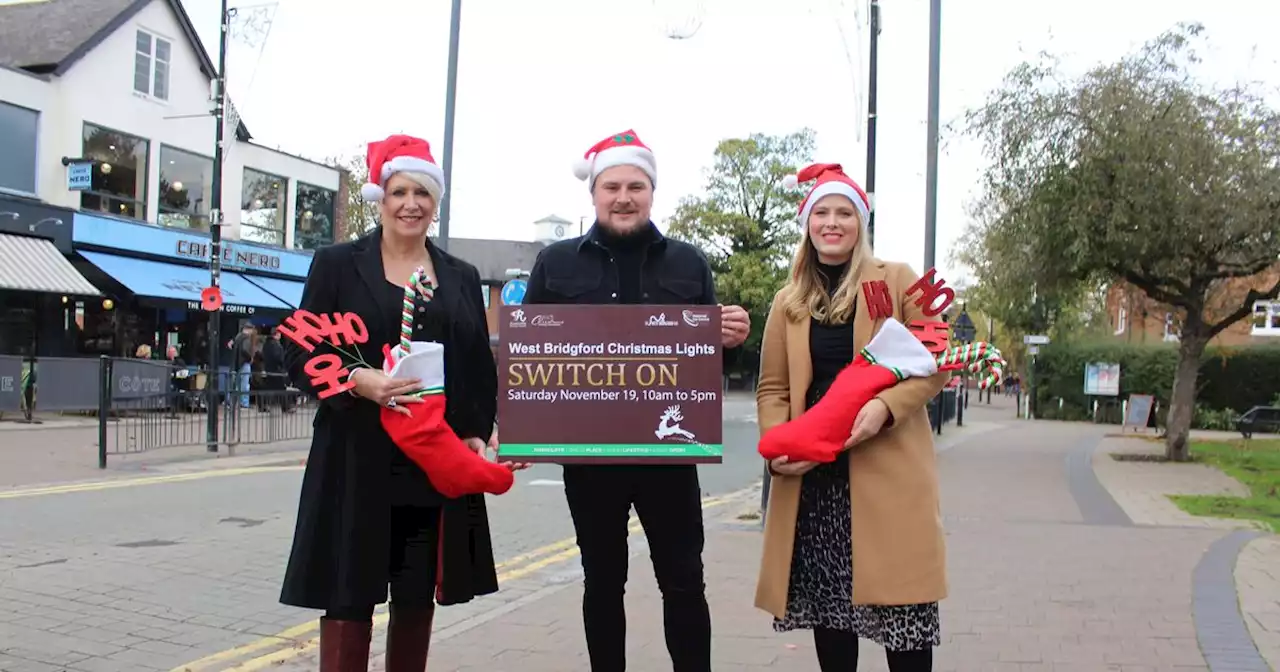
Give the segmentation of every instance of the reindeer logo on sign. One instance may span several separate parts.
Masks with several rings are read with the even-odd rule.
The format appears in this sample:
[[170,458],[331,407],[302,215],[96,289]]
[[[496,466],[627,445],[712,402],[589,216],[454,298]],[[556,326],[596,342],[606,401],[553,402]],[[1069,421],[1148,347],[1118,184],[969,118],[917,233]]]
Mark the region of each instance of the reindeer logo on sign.
[[692,442],[696,438],[693,433],[683,429],[679,424],[683,419],[679,404],[667,408],[661,415],[657,429],[655,431],[655,436],[659,439],[664,439],[672,437],[679,437]]

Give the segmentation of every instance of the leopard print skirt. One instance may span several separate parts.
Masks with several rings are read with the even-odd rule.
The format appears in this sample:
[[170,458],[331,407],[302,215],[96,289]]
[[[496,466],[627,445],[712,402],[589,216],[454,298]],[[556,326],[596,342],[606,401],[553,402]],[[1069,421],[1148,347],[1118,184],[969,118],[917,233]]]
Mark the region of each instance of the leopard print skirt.
[[790,574],[786,616],[773,622],[774,631],[822,628],[851,632],[893,651],[919,650],[940,646],[940,624],[938,603],[886,606],[854,605],[852,601],[852,557],[850,491],[847,460],[840,459],[817,467],[803,476]]

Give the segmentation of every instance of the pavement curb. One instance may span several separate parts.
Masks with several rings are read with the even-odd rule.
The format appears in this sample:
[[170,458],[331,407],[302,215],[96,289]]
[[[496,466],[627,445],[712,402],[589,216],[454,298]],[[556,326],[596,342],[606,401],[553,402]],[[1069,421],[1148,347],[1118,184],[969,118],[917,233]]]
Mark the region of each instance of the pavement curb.
[[1261,535],[1257,531],[1239,530],[1225,535],[1213,543],[1200,559],[1193,572],[1193,617],[1199,645],[1211,672],[1272,672],[1270,666],[1262,657],[1256,646],[1240,611],[1239,597],[1234,574],[1238,555],[1247,544]]

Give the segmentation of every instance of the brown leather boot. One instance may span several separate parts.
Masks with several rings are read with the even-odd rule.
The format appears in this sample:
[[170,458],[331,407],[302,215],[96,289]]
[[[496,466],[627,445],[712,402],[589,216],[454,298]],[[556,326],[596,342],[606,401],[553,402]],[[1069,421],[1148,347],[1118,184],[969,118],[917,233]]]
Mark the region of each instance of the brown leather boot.
[[367,621],[351,621],[322,618],[320,640],[320,672],[367,672],[368,668],[372,623]]
[[393,602],[389,609],[390,616],[388,627],[386,649],[386,672],[424,672],[426,667],[434,613],[434,605],[426,607],[397,607]]

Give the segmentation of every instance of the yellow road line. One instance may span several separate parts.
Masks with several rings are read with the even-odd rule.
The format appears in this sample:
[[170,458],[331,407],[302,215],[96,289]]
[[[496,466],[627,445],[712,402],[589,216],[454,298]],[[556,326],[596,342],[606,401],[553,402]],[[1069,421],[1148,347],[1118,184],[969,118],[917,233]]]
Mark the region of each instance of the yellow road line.
[[[252,672],[278,666],[289,660],[314,650],[319,644],[319,638],[315,636],[303,641],[297,639],[319,630],[319,620],[313,620],[235,648],[226,650],[174,668],[171,672],[198,672],[211,669],[217,664],[239,659],[267,648],[288,646],[242,662],[234,666],[216,668],[228,672]],[[499,584],[522,578],[547,567],[570,560],[579,554],[575,538],[569,538],[539,548],[503,561],[497,565]],[[703,510],[720,506],[741,496],[747,489],[720,496],[703,498]],[[373,621],[374,628],[387,624],[389,613],[383,612],[375,615]],[[642,528],[637,517],[632,514],[628,527],[629,532],[640,532]],[[514,567],[506,572],[501,569]]]
[[190,481],[218,477],[225,477],[274,472],[293,471],[304,469],[303,465],[286,465],[284,466],[267,466],[219,469],[198,472],[86,482],[9,490],[0,490],[0,499],[10,499],[59,494],[97,491],[147,485]]

